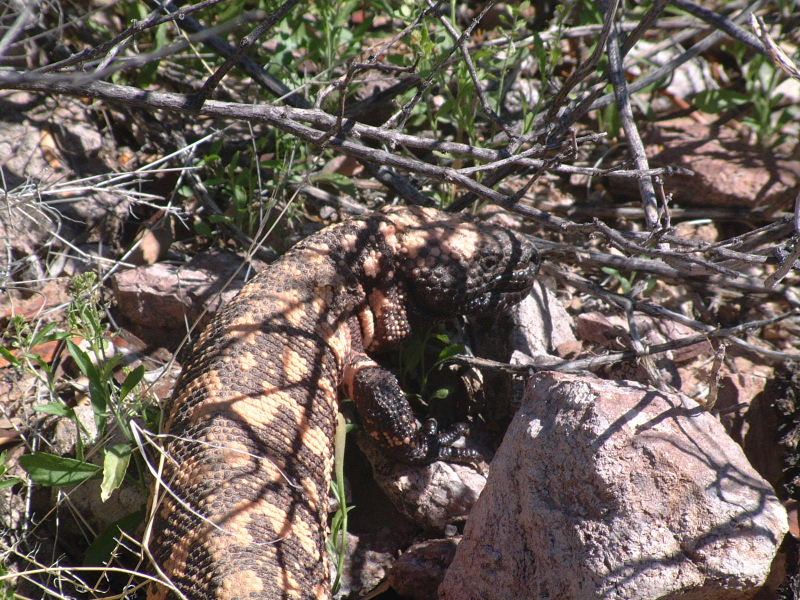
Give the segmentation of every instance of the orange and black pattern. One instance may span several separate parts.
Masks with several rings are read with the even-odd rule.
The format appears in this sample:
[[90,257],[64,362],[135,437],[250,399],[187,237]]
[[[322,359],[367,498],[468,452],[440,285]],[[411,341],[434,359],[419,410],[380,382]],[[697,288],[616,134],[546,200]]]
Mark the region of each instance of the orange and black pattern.
[[[279,599],[330,598],[330,573],[326,541],[333,436],[339,389],[354,400],[364,428],[390,456],[406,462],[472,459],[472,451],[448,445],[465,429],[439,433],[434,423],[419,424],[392,374],[374,363],[365,352],[381,350],[409,336],[408,309],[436,317],[492,311],[519,301],[529,291],[539,262],[534,248],[521,237],[504,228],[474,224],[430,208],[393,208],[326,228],[302,242],[248,283],[205,329],[196,342],[165,414],[165,458],[162,479],[170,490],[160,489],[150,549],[159,569],[188,600]],[[149,600],[176,597],[166,586],[150,584]]]

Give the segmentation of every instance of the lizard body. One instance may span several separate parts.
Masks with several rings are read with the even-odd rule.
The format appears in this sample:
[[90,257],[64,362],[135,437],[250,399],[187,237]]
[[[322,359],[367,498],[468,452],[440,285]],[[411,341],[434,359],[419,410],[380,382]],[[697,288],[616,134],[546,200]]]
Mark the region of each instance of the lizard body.
[[[326,541],[333,436],[340,388],[354,400],[363,426],[387,454],[406,462],[472,459],[474,452],[449,445],[464,429],[442,434],[432,423],[419,424],[393,375],[376,364],[366,353],[388,348],[409,335],[408,308],[435,317],[497,310],[521,299],[530,290],[538,259],[530,243],[508,229],[475,224],[433,209],[415,207],[390,209],[328,227],[297,244],[278,261],[253,278],[199,335],[165,412],[166,456],[162,478],[171,491],[160,495],[150,548],[158,567],[189,600],[278,599],[330,598],[330,577]],[[148,591],[148,600],[175,597],[165,585],[152,583]]]

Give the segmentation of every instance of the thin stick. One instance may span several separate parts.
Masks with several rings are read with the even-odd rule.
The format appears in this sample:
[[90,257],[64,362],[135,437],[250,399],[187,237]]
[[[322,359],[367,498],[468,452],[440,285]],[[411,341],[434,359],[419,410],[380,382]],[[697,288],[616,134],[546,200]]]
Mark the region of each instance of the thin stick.
[[[641,138],[634,121],[627,84],[625,78],[619,44],[620,31],[614,26],[607,40],[607,52],[609,60],[609,77],[614,87],[618,110],[631,154],[638,169],[648,169],[649,165]],[[638,180],[639,189],[647,228],[654,233],[659,227],[659,219],[656,195],[652,177],[643,177]],[[611,5],[607,10],[615,10],[615,6]]]
[[265,18],[246,36],[240,42],[236,50],[206,81],[193,99],[194,108],[199,108],[208,99],[224,76],[238,63],[241,56],[251,48],[256,41],[268,32],[287,15],[300,0],[287,0],[279,8]]

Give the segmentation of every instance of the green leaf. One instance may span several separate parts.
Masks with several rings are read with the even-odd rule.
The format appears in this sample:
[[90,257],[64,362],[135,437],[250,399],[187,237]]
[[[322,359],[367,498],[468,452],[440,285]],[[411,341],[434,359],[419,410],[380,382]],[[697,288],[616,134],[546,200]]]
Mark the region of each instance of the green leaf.
[[101,468],[91,463],[86,462],[42,452],[24,455],[19,458],[20,464],[34,482],[46,486],[67,486],[77,484],[99,475]]
[[142,379],[145,372],[145,368],[144,365],[140,365],[129,373],[121,386],[120,395],[120,400],[124,400],[132,390]]
[[45,372],[49,374],[52,373],[52,367],[41,355],[37,354],[32,355],[28,354],[37,365]]
[[445,344],[450,344],[451,340],[449,335],[445,333],[438,333],[433,336],[433,337],[441,342]]
[[602,267],[601,271],[617,279],[618,282],[623,293],[629,293],[633,286],[633,282],[635,278],[635,272],[631,274],[630,278],[625,277],[619,270],[611,267]]
[[69,353],[75,361],[82,373],[88,377],[93,382],[99,382],[99,373],[86,352],[71,340],[67,340],[66,342]]
[[21,363],[17,357],[8,349],[4,347],[0,346],[0,355],[11,364],[16,367],[19,367]]
[[8,571],[0,561],[0,600],[16,600],[17,596],[15,592],[15,585],[12,585],[11,581],[5,578],[5,576],[9,575]]
[[98,368],[92,361],[88,353],[83,350],[76,344],[70,340],[67,340],[67,346],[70,354],[73,358],[81,371],[90,380],[89,389],[89,394],[99,434],[101,435],[104,430],[104,426],[110,393],[107,383],[106,383],[110,375],[104,376]]
[[89,386],[89,394],[94,416],[98,426],[98,430],[102,430],[102,423],[105,419],[107,415],[107,410],[109,395],[107,387],[103,385],[98,385],[92,381]]
[[57,401],[34,407],[34,410],[37,412],[75,419],[76,415],[74,409],[66,405],[62,402]]
[[0,490],[6,489],[11,487],[23,481],[17,477],[10,477],[0,481]]
[[441,400],[448,398],[452,392],[452,388],[448,387],[443,387],[437,389],[432,396],[434,399]]
[[107,381],[113,376],[113,372],[122,362],[125,357],[121,354],[114,354],[103,361],[102,370],[100,374],[102,381]]
[[51,322],[36,332],[30,341],[30,346],[33,347],[37,346],[46,342],[52,341],[60,339],[64,339],[70,335],[69,332],[63,331],[53,333],[53,331],[59,324],[55,322]]
[[439,363],[455,355],[463,353],[466,350],[462,344],[451,344],[441,350],[438,356],[438,361]]
[[[0,490],[8,488],[13,486],[22,481],[19,477],[7,477],[0,480]],[[8,450],[0,452],[0,478],[4,477],[8,470],[8,466],[5,464],[8,456]]]
[[125,532],[129,534],[133,534],[139,525],[143,522],[145,515],[145,511],[141,510],[125,516],[110,524],[103,532],[99,534],[86,550],[84,557],[83,566],[102,566],[107,562],[118,545],[117,541],[121,536],[121,532]]
[[210,222],[216,224],[220,223],[227,224],[231,224],[232,222],[231,218],[226,215],[222,214],[210,214],[208,218]]
[[206,237],[212,237],[213,233],[210,227],[206,223],[199,221],[194,224],[195,231],[201,236]]
[[742,93],[731,90],[706,90],[694,96],[694,104],[701,110],[710,114],[716,114],[743,104],[747,103],[749,100],[748,96]]
[[343,191],[343,192],[355,197],[358,193],[356,186],[351,178],[339,173],[322,173],[311,176],[310,181],[313,183],[328,183]]
[[328,541],[328,546],[335,558],[336,570],[336,575],[332,584],[332,590],[338,591],[341,575],[343,570],[345,551],[347,539],[348,513],[353,507],[348,507],[346,503],[346,492],[344,482],[344,461],[347,426],[344,416],[338,411],[334,439],[334,477],[331,483],[332,491],[338,501],[339,507],[332,519],[331,532]]
[[105,449],[103,469],[103,480],[101,486],[101,499],[104,503],[109,499],[114,490],[118,488],[124,479],[131,457],[131,446],[127,444],[119,444]]

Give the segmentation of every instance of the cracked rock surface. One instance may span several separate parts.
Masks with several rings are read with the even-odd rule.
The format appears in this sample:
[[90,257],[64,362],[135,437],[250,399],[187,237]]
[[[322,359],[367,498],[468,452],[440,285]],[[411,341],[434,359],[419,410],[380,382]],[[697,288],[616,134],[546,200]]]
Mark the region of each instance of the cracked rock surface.
[[614,381],[541,372],[530,381],[525,399],[495,457],[485,489],[472,512],[452,564],[439,591],[440,599],[485,599],[519,597],[562,599],[738,599],[751,597],[764,582],[787,527],[787,517],[771,486],[757,474],[717,419],[683,395],[666,394],[629,381]]

